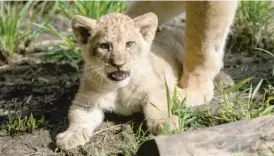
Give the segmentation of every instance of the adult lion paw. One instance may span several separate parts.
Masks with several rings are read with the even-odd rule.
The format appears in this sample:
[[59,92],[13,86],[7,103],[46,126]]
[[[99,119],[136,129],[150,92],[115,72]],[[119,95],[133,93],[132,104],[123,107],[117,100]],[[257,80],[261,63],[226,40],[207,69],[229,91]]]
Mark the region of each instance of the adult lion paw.
[[192,107],[193,106],[198,106],[209,103],[212,99],[214,95],[214,82],[215,81],[217,85],[222,88],[225,88],[230,87],[234,85],[234,81],[233,80],[229,75],[222,71],[213,79],[215,80],[213,81],[208,79],[207,81],[205,77],[198,77],[192,76],[194,77],[189,78],[188,82],[184,82],[184,78],[181,83],[182,84],[188,84],[188,87],[184,89],[180,88],[177,89],[177,90],[179,94],[179,100],[185,100],[186,102],[186,106]]
[[214,93],[214,88],[213,81],[208,81],[198,84],[197,85],[197,86],[194,85],[187,88],[186,89],[178,88],[177,89],[178,95],[179,93],[178,97],[180,101],[185,100],[185,103],[187,107],[191,107],[198,106],[205,104],[206,104],[212,100]]
[[76,129],[69,129],[62,133],[58,134],[56,138],[56,142],[57,146],[63,150],[67,150],[75,148],[80,145],[83,145],[88,142],[91,135],[88,128],[78,128]]

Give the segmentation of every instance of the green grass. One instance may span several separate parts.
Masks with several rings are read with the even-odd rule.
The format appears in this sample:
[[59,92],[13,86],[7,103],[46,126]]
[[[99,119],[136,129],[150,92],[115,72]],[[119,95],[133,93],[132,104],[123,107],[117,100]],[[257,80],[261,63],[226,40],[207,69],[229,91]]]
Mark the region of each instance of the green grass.
[[[184,101],[178,101],[176,90],[175,88],[172,96],[170,90],[166,85],[167,99],[168,103],[168,107],[171,112],[169,113],[179,116],[179,128],[176,130],[170,130],[168,126],[164,126],[164,134],[172,134],[185,131],[185,130],[201,128],[213,126],[237,121],[241,120],[257,118],[258,117],[273,114],[274,112],[274,106],[270,104],[274,102],[274,90],[272,85],[262,93],[258,92],[263,90],[261,87],[263,80],[261,80],[254,88],[252,84],[248,87],[248,84],[252,78],[248,78],[236,84],[230,88],[224,90],[220,87],[216,86],[221,95],[221,102],[219,108],[215,109],[202,109],[192,108],[186,107]],[[256,100],[256,96],[262,95],[260,101]]]
[[50,24],[45,25],[45,26],[36,24],[38,25],[37,26],[46,31],[56,36],[62,40],[62,43],[61,43],[57,45],[48,47],[42,51],[37,53],[35,53],[31,56],[33,56],[47,60],[65,61],[69,62],[72,66],[78,70],[79,68],[79,63],[82,59],[80,53],[80,49],[79,49],[75,40],[72,34],[64,34],[60,32]]
[[[221,123],[225,123],[237,121],[239,120],[250,119],[271,114],[273,114],[274,110],[274,106],[270,104],[270,101],[273,100],[273,96],[267,96],[266,98],[266,93],[260,93],[259,90],[263,91],[261,88],[263,80],[261,80],[254,88],[251,83],[250,87],[241,92],[237,91],[242,88],[235,88],[236,90],[236,99],[232,100],[232,98],[230,98],[228,94],[221,90],[223,101],[221,104],[221,108],[217,116],[212,116],[215,118]],[[255,101],[257,95],[261,94],[260,98],[263,98],[259,100],[261,101]],[[242,81],[238,83],[238,84],[242,82]]]
[[23,117],[20,113],[17,113],[13,114],[9,114],[8,117],[8,121],[4,126],[7,131],[10,135],[13,135],[19,133],[31,133],[36,129],[44,125],[45,120],[43,116],[39,119],[35,119],[32,113],[31,112],[29,116],[25,116]]
[[59,2],[59,8],[60,10],[66,17],[70,19],[75,15],[81,15],[96,19],[97,19],[103,15],[104,15],[111,12],[123,12],[124,10],[124,2],[122,1],[84,1],[80,0],[82,1],[72,1],[71,3],[67,2]]
[[16,52],[18,52],[19,45],[27,43],[27,40],[34,40],[38,38],[42,32],[38,27],[34,28],[33,21],[37,20],[38,18],[42,19],[42,15],[44,21],[40,21],[42,25],[50,21],[48,17],[48,19],[44,18],[42,14],[44,10],[46,5],[49,2],[41,2],[41,4],[37,6],[35,2],[31,1],[23,2],[8,2],[2,1],[0,4],[0,57],[0,61],[6,62],[7,58]]
[[[121,144],[122,146],[122,151],[121,153],[126,156],[130,156],[135,155],[139,147],[146,141],[152,138],[152,136],[150,135],[148,135],[148,131],[144,131],[142,128],[143,126],[142,124],[138,126],[138,128],[134,134],[134,132],[133,127],[131,133],[127,138],[127,139],[126,143],[124,140]],[[132,127],[134,126],[130,126]]]
[[1,50],[0,52],[2,56],[2,60],[7,57],[14,53],[23,37],[27,34],[25,33],[21,33],[20,29],[25,21],[24,20],[27,13],[27,11],[30,7],[31,5],[31,1],[26,4],[20,9],[19,10],[19,6],[13,6],[8,2],[0,2],[0,10],[1,14],[0,23],[0,35],[1,33],[0,40],[0,44]]
[[240,1],[238,10],[236,14],[234,25],[232,28],[232,34],[230,38],[228,49],[229,51],[233,52],[254,51],[254,53],[260,53],[262,52],[255,48],[260,48],[274,53],[274,24],[273,26],[274,20],[274,7],[273,2],[269,1]]

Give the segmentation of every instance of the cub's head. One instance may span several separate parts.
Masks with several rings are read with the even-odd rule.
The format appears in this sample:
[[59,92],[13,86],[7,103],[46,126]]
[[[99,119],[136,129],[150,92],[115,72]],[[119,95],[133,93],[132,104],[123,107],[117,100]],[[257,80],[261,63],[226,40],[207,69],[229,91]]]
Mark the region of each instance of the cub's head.
[[133,19],[125,15],[118,13],[112,13],[101,17],[98,21],[90,18],[77,15],[73,17],[71,24],[75,36],[82,53],[83,58],[86,63],[86,69],[89,71],[88,76],[97,79],[99,84],[104,80],[114,83],[123,83],[127,82],[142,59],[143,58],[147,57],[152,41],[154,38],[158,22],[157,16],[151,12]]

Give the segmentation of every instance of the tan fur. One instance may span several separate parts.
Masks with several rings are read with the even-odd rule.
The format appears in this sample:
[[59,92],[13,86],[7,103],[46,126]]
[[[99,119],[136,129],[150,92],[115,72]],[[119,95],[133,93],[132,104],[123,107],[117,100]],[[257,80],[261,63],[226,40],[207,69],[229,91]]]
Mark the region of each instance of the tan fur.
[[[96,127],[103,121],[105,111],[112,111],[118,114],[125,115],[130,115],[135,112],[143,111],[150,131],[156,135],[161,133],[161,129],[170,118],[172,129],[178,126],[178,120],[176,116],[168,117],[167,103],[165,89],[165,78],[171,90],[178,85],[179,79],[182,71],[183,57],[182,53],[180,53],[183,48],[183,30],[166,27],[156,35],[154,42],[152,44],[157,26],[157,15],[150,13],[132,19],[127,16],[117,13],[113,13],[102,17],[97,21],[81,16],[75,16],[72,20],[72,27],[83,56],[85,63],[84,71],[79,90],[69,111],[69,127],[65,132],[61,133],[57,136],[57,145],[61,148],[67,150],[75,147],[79,145],[83,145],[88,141]],[[111,56],[113,63],[121,65],[120,70],[126,71],[130,71],[129,77],[121,81],[113,81],[106,75],[119,69],[111,64]],[[112,47],[106,52],[99,45],[103,42],[111,43]],[[127,41],[134,41],[135,45],[129,49],[125,46]]]
[[183,68],[184,68],[179,85],[180,86],[186,89],[180,91],[183,97],[186,97],[186,104],[189,106],[195,106],[203,104],[210,101],[213,97],[213,92],[214,86],[212,81],[219,72],[223,65],[222,59],[223,57],[223,52],[225,41],[237,7],[237,1],[199,1],[193,2],[189,1],[185,2],[180,2],[176,1],[170,2],[142,1],[136,1],[129,4],[127,13],[131,18],[148,12],[154,12],[159,18],[160,25],[165,23],[170,20],[175,16],[186,10],[186,28],[184,38],[184,64]]

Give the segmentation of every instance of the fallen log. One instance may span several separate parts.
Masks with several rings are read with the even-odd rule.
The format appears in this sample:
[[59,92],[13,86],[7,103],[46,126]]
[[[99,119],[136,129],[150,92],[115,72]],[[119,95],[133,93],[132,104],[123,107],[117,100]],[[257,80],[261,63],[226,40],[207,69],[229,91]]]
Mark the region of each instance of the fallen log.
[[274,116],[266,116],[260,117],[250,120],[245,120],[221,125],[217,126],[193,131],[183,132],[182,134],[178,134],[167,136],[158,136],[153,139],[148,141],[141,145],[141,146],[137,152],[137,156],[262,156],[260,155],[269,156],[274,156]]

